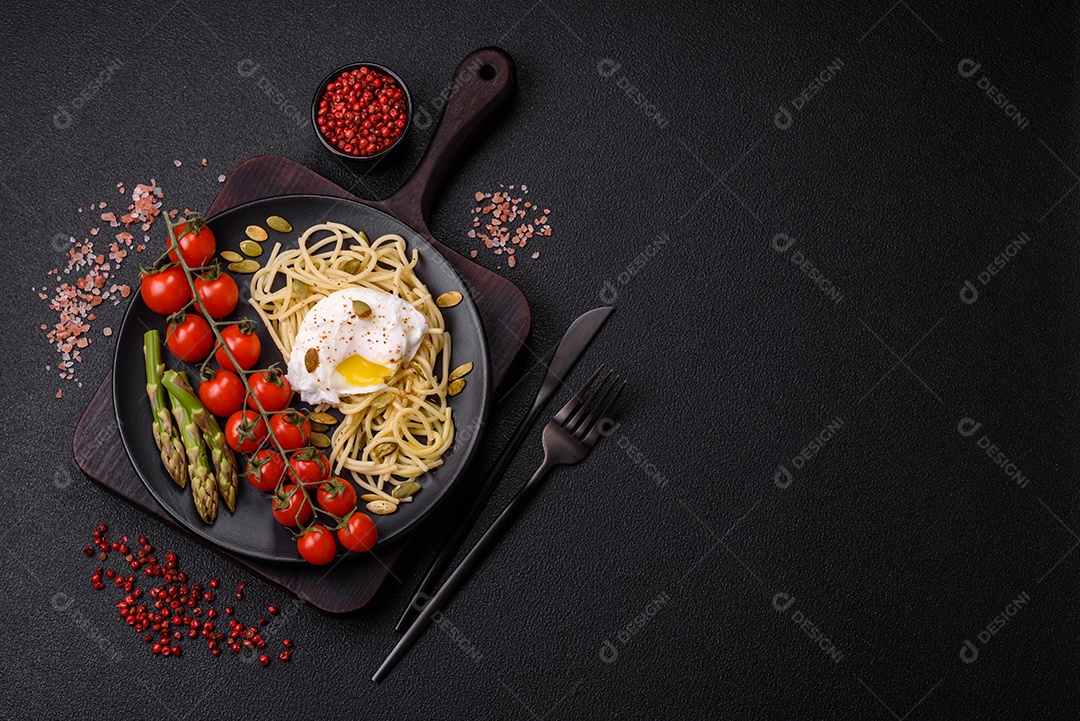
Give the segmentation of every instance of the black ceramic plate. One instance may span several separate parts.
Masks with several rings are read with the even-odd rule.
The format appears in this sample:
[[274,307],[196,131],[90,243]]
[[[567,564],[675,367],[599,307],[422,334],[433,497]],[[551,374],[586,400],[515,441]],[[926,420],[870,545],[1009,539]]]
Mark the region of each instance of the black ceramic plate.
[[[208,220],[221,250],[237,250],[247,225],[256,224],[268,229],[270,239],[264,243],[264,259],[277,241],[285,248],[294,247],[301,231],[315,224],[330,221],[343,223],[366,233],[371,240],[389,232],[401,235],[420,255],[416,272],[434,296],[456,289],[465,297],[458,306],[442,311],[452,339],[451,368],[471,360],[475,364],[464,390],[450,400],[456,429],[454,444],[443,457],[443,465],[419,479],[424,489],[394,514],[373,517],[378,525],[380,546],[400,538],[428,516],[463,472],[476,449],[489,407],[490,385],[487,349],[479,314],[455,270],[424,238],[390,215],[359,203],[331,197],[303,195],[261,199],[229,210]],[[144,332],[151,328],[165,329],[165,319],[150,310],[136,293],[128,308],[116,345],[113,394],[121,438],[135,469],[152,494],[177,521],[206,540],[228,551],[264,560],[290,562],[301,561],[289,531],[275,522],[270,511],[270,502],[241,478],[236,513],[231,515],[222,504],[215,524],[204,524],[195,511],[189,489],[179,489],[165,471],[152,436],[150,406],[146,397],[142,341]],[[283,359],[259,322],[262,353],[260,368]],[[250,275],[235,275],[241,290],[241,303],[235,313],[259,319],[244,301]],[[290,222],[295,230],[285,235],[267,228],[265,219],[278,214]],[[197,379],[197,369],[174,358],[166,349],[163,355],[167,368],[186,369],[193,380]],[[155,239],[155,247],[165,246],[162,237]]]

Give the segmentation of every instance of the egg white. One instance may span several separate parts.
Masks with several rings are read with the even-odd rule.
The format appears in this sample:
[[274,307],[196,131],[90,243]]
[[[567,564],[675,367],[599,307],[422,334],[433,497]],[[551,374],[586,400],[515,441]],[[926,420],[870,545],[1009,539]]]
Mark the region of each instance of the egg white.
[[[308,311],[292,344],[286,377],[305,403],[311,404],[326,403],[337,405],[343,396],[377,392],[387,387],[385,383],[358,386],[347,381],[336,369],[341,362],[356,355],[386,368],[390,375],[412,360],[428,330],[427,320],[422,313],[397,296],[371,289],[358,287],[338,291],[324,298]],[[308,350],[317,349],[319,362],[312,372],[307,370],[305,360]],[[354,301],[362,301],[370,307],[372,313],[366,318],[359,318],[354,310]]]

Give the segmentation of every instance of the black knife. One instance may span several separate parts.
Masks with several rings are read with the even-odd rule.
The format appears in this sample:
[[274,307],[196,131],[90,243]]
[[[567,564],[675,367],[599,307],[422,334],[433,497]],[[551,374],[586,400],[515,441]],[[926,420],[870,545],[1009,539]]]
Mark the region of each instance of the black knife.
[[600,307],[582,314],[571,324],[557,347],[532,407],[497,460],[475,495],[472,506],[453,534],[443,545],[396,626],[397,631],[404,632],[411,624],[461,547],[506,468],[537,416],[562,384],[577,361],[613,311],[614,307]]

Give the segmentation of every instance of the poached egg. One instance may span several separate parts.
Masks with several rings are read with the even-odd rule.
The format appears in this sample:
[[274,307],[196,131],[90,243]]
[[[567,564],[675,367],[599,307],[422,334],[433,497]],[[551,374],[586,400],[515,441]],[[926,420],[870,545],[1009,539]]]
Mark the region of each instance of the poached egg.
[[305,403],[337,405],[343,396],[376,392],[386,388],[388,379],[414,357],[429,328],[425,316],[399,297],[373,289],[358,287],[337,291],[319,301],[306,315],[293,342],[286,377]]

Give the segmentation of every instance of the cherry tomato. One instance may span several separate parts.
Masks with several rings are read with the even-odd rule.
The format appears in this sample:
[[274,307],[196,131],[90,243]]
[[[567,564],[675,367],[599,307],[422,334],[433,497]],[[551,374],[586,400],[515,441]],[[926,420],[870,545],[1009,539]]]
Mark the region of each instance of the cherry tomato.
[[348,519],[345,526],[337,530],[337,536],[342,546],[351,551],[364,552],[371,550],[377,543],[378,534],[376,526],[370,517],[362,513],[354,512]]
[[275,436],[282,449],[288,451],[299,449],[306,445],[311,431],[310,421],[292,413],[286,412],[273,415],[270,421],[270,430]]
[[[192,268],[202,267],[208,264],[216,252],[216,240],[213,233],[204,223],[201,217],[190,222],[186,221],[174,226],[174,234],[179,240],[180,249],[188,266]],[[178,257],[171,238],[168,245],[170,261],[178,262]]]
[[[259,371],[250,376],[249,381],[254,397],[250,396],[246,399],[248,406],[257,409],[254,400],[258,400],[265,412],[272,412],[284,410],[288,406],[292,396],[292,389],[288,379],[279,374],[270,374],[264,371]],[[276,376],[277,382],[273,381]]]
[[169,315],[176,312],[185,306],[191,298],[191,290],[183,269],[178,266],[173,266],[164,270],[144,276],[140,286],[140,293],[143,299],[151,310],[162,315]]
[[313,525],[298,540],[298,550],[303,558],[314,565],[326,565],[333,561],[336,554],[336,544],[333,533],[323,525]]
[[214,278],[196,277],[194,284],[198,297],[205,308],[206,312],[211,318],[220,319],[231,313],[237,306],[239,292],[236,282],[230,275],[223,273]]
[[332,478],[319,486],[317,493],[317,502],[320,507],[335,516],[341,518],[356,508],[357,498],[355,489],[350,482],[342,478]]
[[[257,362],[261,352],[261,343],[258,337],[254,332],[246,333],[235,325],[228,325],[221,332],[222,338],[242,370],[250,370]],[[238,371],[222,346],[216,350],[215,358],[220,366],[227,370]]]
[[286,526],[296,526],[304,524],[311,518],[313,511],[312,506],[302,489],[292,484],[283,487],[273,498],[272,503],[273,515],[278,522]]
[[264,449],[256,453],[253,460],[249,462],[246,478],[257,490],[264,492],[270,492],[275,490],[285,474],[285,462],[280,453],[269,449]]
[[170,325],[167,331],[167,345],[170,351],[179,359],[189,362],[197,362],[206,358],[212,350],[214,345],[214,335],[208,323],[199,315],[192,313],[186,313],[183,321],[177,325]]
[[329,478],[330,466],[329,462],[324,454],[313,449],[306,449],[292,454],[289,460],[290,472],[290,478],[306,486],[311,485],[316,485]]
[[198,390],[199,398],[203,404],[212,414],[222,417],[228,417],[243,407],[243,401],[246,391],[243,383],[237,375],[228,370],[210,371],[214,374],[211,379],[202,381]]
[[229,418],[226,424],[225,433],[227,443],[233,450],[242,453],[251,453],[255,451],[266,437],[267,433],[266,423],[257,412],[249,410],[242,410],[234,413]]

